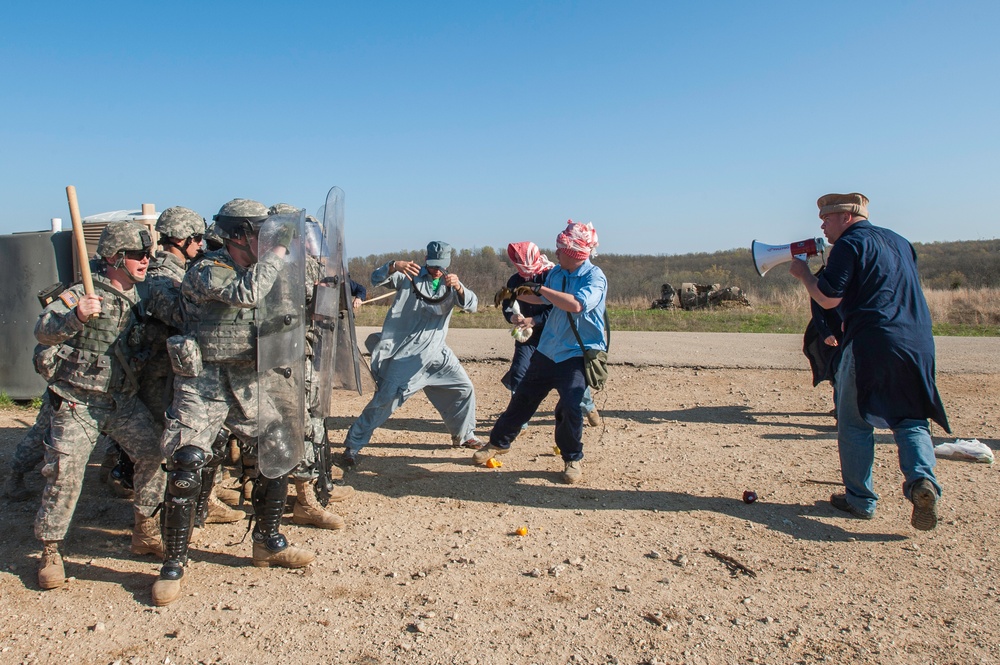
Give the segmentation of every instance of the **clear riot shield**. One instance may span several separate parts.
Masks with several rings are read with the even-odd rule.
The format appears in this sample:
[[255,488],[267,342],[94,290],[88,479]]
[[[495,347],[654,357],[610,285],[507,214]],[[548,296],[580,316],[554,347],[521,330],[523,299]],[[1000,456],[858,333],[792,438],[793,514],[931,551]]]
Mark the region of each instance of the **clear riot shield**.
[[258,272],[258,305],[256,314],[258,327],[258,416],[259,420],[258,459],[259,471],[267,478],[278,478],[288,473],[304,458],[305,402],[305,292],[304,211],[294,214],[271,216],[261,228],[258,241],[258,257],[263,264],[276,255],[282,258],[278,271],[263,269]]
[[333,389],[355,390],[362,394],[361,373],[362,360],[357,344],[344,239],[344,193],[338,186],[329,191],[325,204],[320,209],[319,214],[322,231],[322,243],[316,243],[323,276],[316,286],[313,322],[318,334],[314,358],[315,375],[319,383],[319,396],[321,416],[329,416]]

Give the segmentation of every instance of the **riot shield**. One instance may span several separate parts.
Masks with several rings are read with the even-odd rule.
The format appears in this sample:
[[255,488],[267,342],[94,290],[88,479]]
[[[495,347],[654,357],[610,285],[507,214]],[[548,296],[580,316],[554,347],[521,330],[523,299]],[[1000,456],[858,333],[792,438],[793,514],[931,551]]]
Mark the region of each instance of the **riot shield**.
[[304,211],[294,214],[271,216],[261,228],[258,240],[258,255],[261,262],[270,261],[269,256],[281,256],[281,265],[275,276],[274,270],[260,270],[257,275],[258,375],[258,464],[260,472],[267,478],[278,478],[288,473],[304,459],[305,401],[305,292]]
[[361,373],[362,360],[357,344],[344,239],[344,192],[338,187],[332,187],[319,213],[323,239],[317,249],[322,267],[323,276],[316,288],[312,319],[318,334],[317,346],[314,357],[316,376],[320,386],[320,409],[323,416],[329,416],[333,388],[355,390],[362,394]]

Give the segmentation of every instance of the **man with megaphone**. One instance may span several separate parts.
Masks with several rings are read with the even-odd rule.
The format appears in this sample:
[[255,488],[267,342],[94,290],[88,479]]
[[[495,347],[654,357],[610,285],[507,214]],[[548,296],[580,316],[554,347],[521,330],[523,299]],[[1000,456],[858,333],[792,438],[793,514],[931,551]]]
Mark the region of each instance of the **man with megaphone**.
[[873,518],[878,497],[873,488],[874,427],[891,428],[898,450],[899,464],[904,476],[903,492],[913,505],[911,525],[920,530],[931,530],[937,525],[937,504],[942,489],[934,475],[935,459],[928,421],[932,420],[951,433],[935,380],[935,353],[930,314],[919,281],[914,248],[905,238],[887,229],[875,226],[868,221],[868,198],[859,193],[825,195],[817,201],[824,234],[832,245],[826,268],[818,277],[812,274],[804,260],[792,260],[789,272],[804,284],[810,296],[825,309],[837,308],[844,319],[843,349],[836,375],[836,404],[838,420],[838,446],[845,492],[831,495],[832,506],[862,519]]

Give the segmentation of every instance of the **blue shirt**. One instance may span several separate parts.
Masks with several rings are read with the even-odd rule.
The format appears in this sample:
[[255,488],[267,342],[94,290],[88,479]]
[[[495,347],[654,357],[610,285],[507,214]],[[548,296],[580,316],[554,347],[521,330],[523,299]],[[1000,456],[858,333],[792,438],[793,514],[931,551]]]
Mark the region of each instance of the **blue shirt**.
[[[571,315],[585,348],[607,350],[605,331],[607,280],[602,270],[587,260],[573,272],[569,272],[558,266],[549,271],[545,283],[547,288],[572,294],[584,309],[579,313]],[[538,347],[538,351],[557,363],[576,357],[582,357],[583,353],[570,325],[567,312],[554,307],[548,317]]]
[[851,343],[855,360],[859,410],[869,423],[877,427],[895,427],[901,419],[932,419],[950,433],[945,411],[935,384],[935,352],[930,315],[920,284],[914,248],[906,239],[890,230],[862,221],[850,225],[832,246],[827,267],[818,278],[818,288],[828,297],[843,298],[838,308],[844,321],[844,347]]

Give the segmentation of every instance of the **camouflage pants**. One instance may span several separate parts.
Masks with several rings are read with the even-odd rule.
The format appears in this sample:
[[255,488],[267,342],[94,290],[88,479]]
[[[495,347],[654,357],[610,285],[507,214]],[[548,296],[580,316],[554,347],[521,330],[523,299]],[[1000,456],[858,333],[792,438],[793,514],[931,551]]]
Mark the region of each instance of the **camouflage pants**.
[[[255,371],[240,372],[206,364],[199,377],[175,377],[173,402],[166,415],[166,425],[160,443],[161,454],[168,459],[181,446],[195,446],[203,450],[209,459],[212,455],[212,446],[219,431],[224,425],[240,442],[244,455],[254,463],[259,455],[258,446],[262,425],[281,420],[277,408],[265,392],[259,389]],[[262,475],[269,478],[268,469],[261,468]]]
[[35,535],[40,540],[62,540],[65,536],[81,492],[87,463],[96,443],[99,433],[103,431],[115,438],[135,462],[135,507],[145,516],[151,516],[162,499],[165,489],[165,475],[158,447],[159,430],[145,406],[134,397],[117,396],[114,404],[106,407],[83,405],[66,400],[53,409],[49,436],[45,446],[45,464],[41,473],[46,479],[41,506],[35,518]]
[[323,444],[324,432],[324,420],[319,415],[319,407],[320,395],[318,383],[315,379],[315,369],[313,363],[307,359],[304,376],[306,412],[305,417],[305,438],[303,456],[303,461],[292,471],[291,476],[298,480],[313,480],[319,477],[319,471],[316,465],[317,461],[316,446]]
[[9,464],[12,472],[16,473],[25,474],[32,472],[38,464],[44,460],[44,441],[52,415],[52,407],[49,393],[47,389],[43,394],[41,400],[41,407],[34,423],[16,447],[12,458]]

